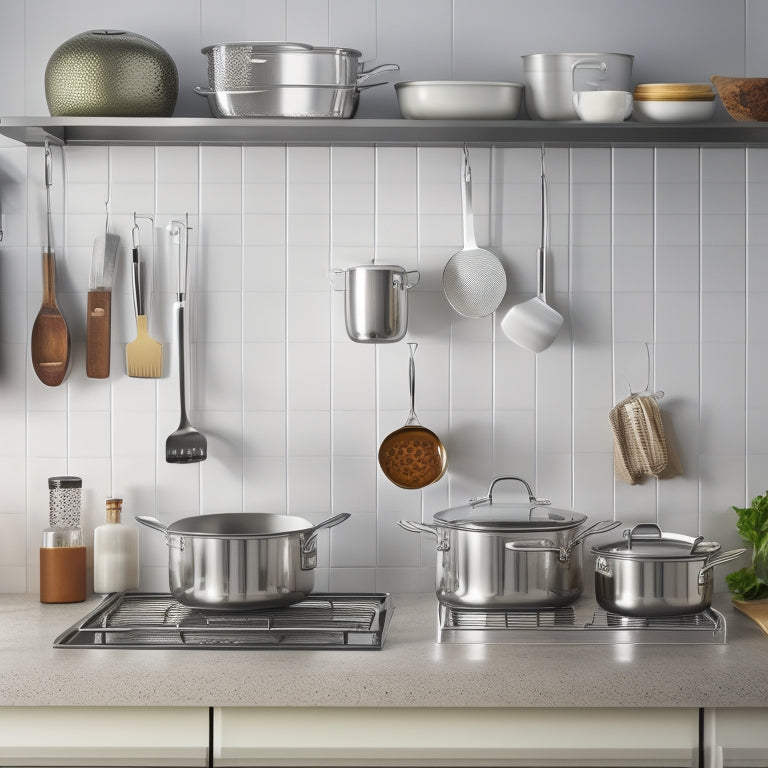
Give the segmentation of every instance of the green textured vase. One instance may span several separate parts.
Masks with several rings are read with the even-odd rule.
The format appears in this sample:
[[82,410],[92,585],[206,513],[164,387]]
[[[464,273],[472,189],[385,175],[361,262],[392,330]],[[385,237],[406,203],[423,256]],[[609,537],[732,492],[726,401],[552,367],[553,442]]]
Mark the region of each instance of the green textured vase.
[[67,40],[54,51],[45,69],[45,93],[50,115],[57,116],[167,117],[172,115],[178,98],[178,71],[172,58],[161,46],[147,38],[131,32],[115,30],[92,30],[77,35]]

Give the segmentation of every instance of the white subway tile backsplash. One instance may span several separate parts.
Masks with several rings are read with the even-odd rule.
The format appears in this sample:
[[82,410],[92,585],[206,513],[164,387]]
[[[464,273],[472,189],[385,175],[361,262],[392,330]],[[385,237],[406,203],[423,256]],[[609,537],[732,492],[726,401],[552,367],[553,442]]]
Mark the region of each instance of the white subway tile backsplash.
[[284,513],[288,512],[287,487],[287,461],[284,456],[266,457],[259,456],[253,457],[245,456],[243,463],[243,489],[244,511],[249,512]]
[[[4,240],[0,245],[0,403],[7,492],[3,514],[13,535],[0,545],[0,592],[37,588],[38,533],[47,523],[47,476],[81,472],[88,486],[88,531],[103,518],[103,495],[120,492],[131,509],[172,519],[201,511],[285,511],[317,521],[342,510],[353,518],[323,535],[317,586],[336,589],[434,590],[434,540],[400,530],[397,519],[429,519],[439,509],[483,493],[493,474],[517,473],[535,482],[537,493],[596,517],[658,521],[662,527],[738,544],[733,522],[722,510],[763,489],[766,414],[761,402],[766,354],[763,286],[768,280],[768,149],[756,147],[546,147],[551,237],[549,299],[567,318],[549,350],[536,356],[507,341],[498,327],[504,312],[536,291],[535,250],[539,241],[539,147],[469,147],[477,237],[506,265],[509,291],[497,314],[472,321],[453,312],[442,291],[442,268],[461,245],[461,147],[144,146],[54,148],[54,230],[59,298],[73,337],[72,367],[65,385],[51,390],[38,382],[28,358],[28,333],[41,301],[41,246],[45,238],[42,148],[0,148]],[[204,0],[169,41],[165,31],[183,8],[178,0],[163,6],[155,36],[183,66],[179,114],[208,114],[191,86],[205,84],[205,60],[198,47],[228,39],[287,39],[360,48],[368,65],[397,61],[402,69],[383,80],[458,78],[522,80],[522,52],[608,45],[621,33],[636,56],[633,81],[701,80],[701,72],[756,69],[755,1],[701,15],[694,0],[620,12],[602,0],[582,0],[565,10],[549,0],[523,25],[513,23],[513,8],[499,0],[406,3],[401,0]],[[416,341],[416,409],[422,422],[447,440],[451,462],[446,478],[419,493],[391,485],[377,468],[376,453],[383,436],[404,424],[409,409],[407,345],[355,345],[344,331],[344,290],[333,290],[327,272],[373,261],[421,270],[420,285],[409,293],[408,341]],[[669,439],[678,451],[683,475],[631,487],[614,481],[608,411],[618,398],[646,382],[645,342],[652,346],[652,385],[666,392],[660,403]],[[193,419],[209,436],[209,460],[182,468],[164,462],[164,440],[179,422],[172,320],[177,255],[168,246],[165,225],[187,213],[192,214],[190,326]],[[114,294],[112,370],[108,381],[89,380],[84,373],[85,301],[94,239],[104,226],[107,197],[122,249]],[[22,90],[12,81],[0,87],[2,101],[26,107],[4,113],[45,113],[41,69],[51,50],[97,12],[93,0],[78,0],[62,29],[42,29],[28,2],[23,26],[14,3],[3,35],[25,60]],[[135,335],[128,266],[133,212],[155,215],[154,230],[140,221],[152,335],[165,342],[165,376],[157,381],[127,378],[121,347]],[[167,551],[160,537],[142,530],[142,588],[167,590]],[[361,94],[360,116],[396,116],[395,90],[384,85]],[[713,28],[727,43],[716,50],[705,44]],[[563,22],[557,31],[545,22],[554,12]],[[753,20],[744,48],[745,8]],[[602,18],[598,32],[583,19]]]

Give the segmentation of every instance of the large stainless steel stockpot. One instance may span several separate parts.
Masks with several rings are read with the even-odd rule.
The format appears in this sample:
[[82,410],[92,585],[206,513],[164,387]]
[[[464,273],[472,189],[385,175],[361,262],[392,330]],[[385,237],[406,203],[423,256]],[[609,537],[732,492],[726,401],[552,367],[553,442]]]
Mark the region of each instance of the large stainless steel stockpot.
[[739,558],[746,549],[736,549],[717,556],[721,548],[717,542],[705,541],[702,536],[695,538],[678,534],[663,532],[656,524],[640,524],[624,532],[624,540],[592,547],[591,551],[595,556],[595,594],[598,604],[609,612],[638,617],[656,617],[685,615],[698,613],[710,607],[712,599],[714,566]]
[[329,276],[335,289],[337,280],[343,278],[345,291],[345,323],[348,336],[354,341],[361,343],[387,343],[399,341],[406,335],[408,319],[408,291],[419,283],[420,275],[418,270],[407,271],[401,266],[389,265],[365,264],[331,272]]
[[316,47],[306,44],[285,42],[230,42],[207,46],[201,50],[208,58],[208,80],[211,89],[227,91],[289,85],[358,86],[371,77],[383,71],[400,70],[397,64],[384,64],[366,71],[360,61],[361,52],[355,49],[339,47]]
[[[433,516],[434,524],[399,520],[399,525],[409,531],[430,533],[437,538],[437,598],[440,603],[449,607],[480,609],[531,609],[560,607],[573,603],[583,590],[581,543],[586,537],[616,528],[619,522],[598,522],[585,527],[586,516],[572,511],[553,508],[548,500],[536,498],[527,482],[519,477],[509,476],[493,479],[486,497],[470,501],[467,505],[441,511]],[[523,483],[528,493],[529,503],[501,503],[493,501],[493,489],[498,482],[509,480]]]
[[580,90],[607,90],[630,91],[633,55],[620,53],[539,53],[522,56],[523,63],[526,107],[530,118],[536,120],[579,120],[573,104],[573,93]]
[[196,516],[179,520],[168,526],[151,517],[137,516],[136,521],[164,533],[169,553],[169,583],[171,595],[182,604],[197,608],[236,610],[263,609],[288,605],[303,600],[314,588],[314,569],[317,563],[316,535],[319,530],[337,525],[351,516],[347,513],[339,514],[315,525],[300,517],[265,513],[227,513]]

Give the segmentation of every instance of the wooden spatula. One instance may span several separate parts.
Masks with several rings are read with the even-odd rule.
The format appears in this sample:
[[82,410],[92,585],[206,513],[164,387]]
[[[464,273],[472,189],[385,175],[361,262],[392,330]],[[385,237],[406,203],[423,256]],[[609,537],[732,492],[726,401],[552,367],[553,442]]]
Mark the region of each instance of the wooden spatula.
[[47,220],[47,243],[43,255],[43,294],[42,305],[34,322],[31,335],[31,358],[34,370],[41,382],[48,386],[59,386],[66,376],[70,358],[71,341],[67,323],[57,304],[55,289],[55,257],[52,242],[52,234],[50,192],[52,181],[50,148],[46,145],[45,150],[45,173]]

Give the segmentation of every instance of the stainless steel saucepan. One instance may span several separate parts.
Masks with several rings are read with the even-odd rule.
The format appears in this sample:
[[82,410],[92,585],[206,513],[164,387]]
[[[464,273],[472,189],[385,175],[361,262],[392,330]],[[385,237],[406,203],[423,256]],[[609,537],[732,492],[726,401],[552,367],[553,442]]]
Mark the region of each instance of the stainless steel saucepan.
[[288,605],[303,600],[314,588],[314,569],[317,563],[317,548],[316,535],[319,530],[337,525],[351,516],[347,513],[339,514],[315,525],[300,517],[265,513],[225,513],[190,517],[179,520],[168,526],[151,517],[137,516],[136,521],[164,533],[169,553],[169,583],[171,595],[182,604],[197,608],[235,610],[263,609]]
[[[408,320],[408,292],[419,283],[420,274],[418,270],[407,271],[404,267],[393,265],[364,264],[341,270],[334,270],[329,273],[329,278],[335,290],[345,289],[345,323],[348,336],[354,341],[361,343],[389,343],[401,340],[406,335]],[[343,283],[339,288],[336,283]]]
[[215,118],[353,118],[358,108],[360,91],[386,84],[385,82],[359,86],[313,85],[289,85],[229,90],[215,90],[196,87],[194,93],[207,98],[210,111]]
[[[561,607],[572,604],[583,591],[581,542],[587,537],[619,527],[620,522],[608,521],[586,525],[587,516],[572,511],[553,508],[548,500],[536,498],[527,482],[518,476],[494,478],[486,497],[470,501],[467,505],[438,512],[433,518],[434,524],[406,521],[397,523],[406,530],[430,533],[437,538],[437,598],[442,605],[458,608],[524,610]],[[511,480],[522,483],[528,492],[529,502],[511,503],[493,501],[493,489],[498,482]]]
[[204,47],[201,52],[208,56],[208,76],[210,89],[223,91],[281,86],[285,85],[358,86],[380,72],[400,70],[397,64],[383,64],[366,71],[361,61],[362,53],[357,49],[338,47],[316,47],[308,44],[285,42],[246,42],[221,43]]
[[694,538],[685,535],[663,532],[656,524],[640,524],[624,532],[624,540],[592,547],[591,551],[595,556],[595,594],[598,604],[606,610],[623,615],[647,618],[696,614],[710,607],[712,599],[714,567],[740,557],[746,550],[741,548],[718,555],[721,548],[717,542],[705,541],[702,536]]

